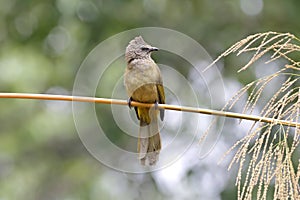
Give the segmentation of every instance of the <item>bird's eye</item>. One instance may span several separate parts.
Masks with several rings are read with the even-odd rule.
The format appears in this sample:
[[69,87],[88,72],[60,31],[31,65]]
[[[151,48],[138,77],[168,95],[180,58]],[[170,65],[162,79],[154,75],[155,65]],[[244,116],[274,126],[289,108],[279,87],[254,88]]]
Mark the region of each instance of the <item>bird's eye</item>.
[[148,51],[150,49],[147,47],[141,47],[141,50],[144,51]]

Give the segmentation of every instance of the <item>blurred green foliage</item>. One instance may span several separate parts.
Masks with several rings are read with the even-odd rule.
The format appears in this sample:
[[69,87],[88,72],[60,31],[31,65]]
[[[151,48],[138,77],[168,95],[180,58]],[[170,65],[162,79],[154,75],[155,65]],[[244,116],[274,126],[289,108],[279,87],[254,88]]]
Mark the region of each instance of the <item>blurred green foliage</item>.
[[[76,73],[81,63],[86,56],[98,43],[115,34],[132,28],[152,26],[170,28],[184,33],[201,43],[214,58],[235,42],[252,33],[268,31],[289,32],[297,35],[300,31],[299,20],[300,1],[296,0],[285,1],[277,0],[255,0],[253,9],[244,5],[246,0],[219,0],[215,1],[205,0],[125,0],[49,0],[45,1],[31,0],[0,0],[0,92],[19,92],[69,94],[71,93]],[[70,103],[27,100],[0,99],[0,199],[160,199],[183,199],[183,196],[176,196],[176,187],[167,191],[157,178],[151,174],[136,176],[122,174],[102,165],[87,152],[77,135],[72,116],[72,108]],[[205,183],[199,176],[210,168],[196,165],[185,172],[181,180],[187,185],[189,193],[184,195],[184,199],[207,199],[201,195]],[[249,74],[243,74],[236,78],[236,70],[242,61],[232,56],[220,63],[220,68],[225,78],[237,80],[244,84],[255,78],[255,73],[249,69]],[[104,106],[99,107],[110,117],[101,119],[114,134],[109,137],[124,146],[128,142],[126,138],[118,138],[119,132],[109,115],[109,107]],[[231,199],[236,197],[232,179],[228,187],[224,186],[224,190],[209,199]],[[96,95],[103,97],[105,92]]]

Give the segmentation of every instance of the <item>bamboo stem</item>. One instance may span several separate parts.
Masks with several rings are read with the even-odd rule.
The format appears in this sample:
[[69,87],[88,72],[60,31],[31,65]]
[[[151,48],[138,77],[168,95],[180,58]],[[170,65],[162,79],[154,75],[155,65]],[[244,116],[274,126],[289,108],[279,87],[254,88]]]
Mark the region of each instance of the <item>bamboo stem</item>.
[[[300,127],[300,123],[285,120],[281,120],[270,118],[244,114],[237,113],[224,111],[219,111],[210,109],[196,108],[194,107],[180,106],[165,104],[158,104],[158,108],[161,109],[180,111],[188,112],[205,114],[219,116],[249,120],[254,121],[258,121],[267,123],[271,123],[284,125],[294,127]],[[125,100],[102,98],[89,97],[79,96],[57,95],[47,94],[41,94],[19,93],[0,93],[0,98],[24,99],[48,100],[67,101],[86,102],[90,102],[106,104],[127,105],[129,103]],[[151,107],[155,104],[149,104],[136,102],[132,101],[131,104],[132,106],[147,107]]]

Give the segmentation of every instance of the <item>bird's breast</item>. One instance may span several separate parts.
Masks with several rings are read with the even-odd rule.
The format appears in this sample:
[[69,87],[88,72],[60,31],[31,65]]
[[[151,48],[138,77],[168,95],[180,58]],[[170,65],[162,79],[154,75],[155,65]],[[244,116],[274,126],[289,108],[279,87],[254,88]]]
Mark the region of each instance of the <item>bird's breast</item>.
[[145,102],[153,102],[157,100],[158,98],[156,85],[159,81],[160,77],[160,73],[158,68],[157,66],[152,60],[150,61],[146,60],[148,61],[138,61],[130,63],[130,66],[127,67],[124,78],[126,88],[129,96],[138,101]]

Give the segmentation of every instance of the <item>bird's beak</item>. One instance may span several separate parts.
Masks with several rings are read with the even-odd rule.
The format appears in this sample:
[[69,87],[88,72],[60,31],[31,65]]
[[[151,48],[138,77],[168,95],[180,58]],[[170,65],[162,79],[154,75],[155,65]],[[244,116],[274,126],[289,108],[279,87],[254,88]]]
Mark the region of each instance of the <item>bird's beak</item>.
[[157,51],[160,50],[156,47],[152,47],[149,49],[151,53],[153,51]]

